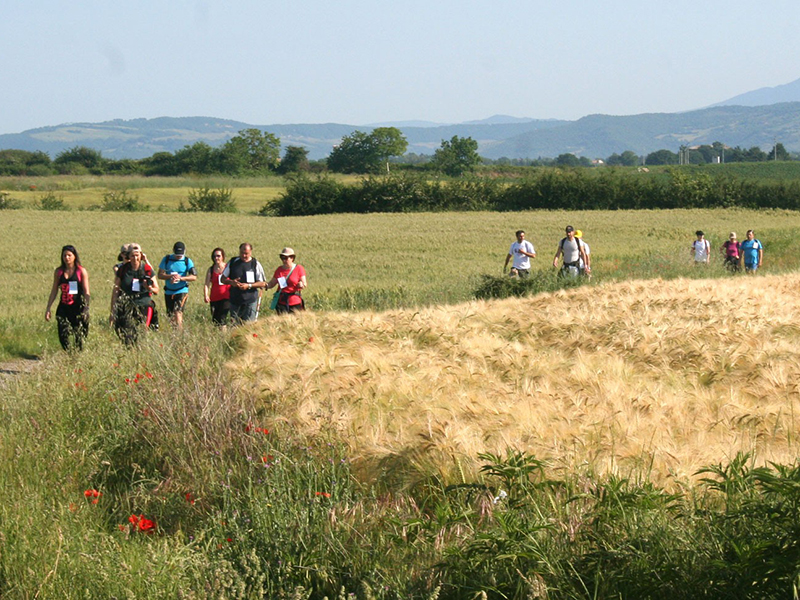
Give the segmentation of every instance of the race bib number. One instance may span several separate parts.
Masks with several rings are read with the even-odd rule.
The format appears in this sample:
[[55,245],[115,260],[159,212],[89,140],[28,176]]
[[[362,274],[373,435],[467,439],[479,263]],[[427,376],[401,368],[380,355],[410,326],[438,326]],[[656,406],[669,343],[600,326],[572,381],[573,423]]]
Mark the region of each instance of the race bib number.
[[78,282],[76,281],[69,281],[68,283],[69,285],[68,294],[73,295],[77,295],[78,293]]
[[255,272],[253,271],[247,271],[246,274],[246,283],[250,283],[251,284],[255,282]]
[[287,285],[287,281],[285,277],[278,277],[277,280],[280,289],[284,289]]
[[140,292],[141,290],[141,284],[139,279],[134,278],[132,281],[131,288],[133,292]]

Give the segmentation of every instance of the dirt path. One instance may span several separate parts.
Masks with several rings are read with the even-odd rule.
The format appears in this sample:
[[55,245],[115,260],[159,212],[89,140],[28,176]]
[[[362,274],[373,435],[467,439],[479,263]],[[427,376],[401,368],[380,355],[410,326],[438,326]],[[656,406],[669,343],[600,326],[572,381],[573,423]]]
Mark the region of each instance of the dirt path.
[[31,372],[41,364],[40,359],[18,359],[14,360],[0,362],[0,389],[5,388],[12,379],[22,374]]

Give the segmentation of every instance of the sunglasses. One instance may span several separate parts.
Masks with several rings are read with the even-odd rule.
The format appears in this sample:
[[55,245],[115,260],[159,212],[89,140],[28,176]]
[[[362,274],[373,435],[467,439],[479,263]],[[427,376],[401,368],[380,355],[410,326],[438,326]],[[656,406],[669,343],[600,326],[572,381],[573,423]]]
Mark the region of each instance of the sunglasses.
[[294,258],[294,255],[279,255],[279,258],[283,260],[284,259]]
[[213,258],[222,258],[222,255],[220,254],[215,254],[214,253]]

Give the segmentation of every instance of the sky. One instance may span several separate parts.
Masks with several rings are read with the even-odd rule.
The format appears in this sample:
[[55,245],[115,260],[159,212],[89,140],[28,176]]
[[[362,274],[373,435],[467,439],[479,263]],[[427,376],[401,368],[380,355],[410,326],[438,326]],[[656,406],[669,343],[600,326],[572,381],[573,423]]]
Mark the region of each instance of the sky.
[[500,114],[541,119],[576,119],[589,114],[624,115],[697,109],[755,89],[780,85],[800,78],[800,2],[779,0],[759,3],[752,0],[647,2],[554,0],[408,0],[404,1],[234,0],[81,0],[4,0],[0,12],[0,134],[65,123],[160,117],[209,116],[259,125],[301,123],[340,123],[352,125],[409,120],[455,123]]

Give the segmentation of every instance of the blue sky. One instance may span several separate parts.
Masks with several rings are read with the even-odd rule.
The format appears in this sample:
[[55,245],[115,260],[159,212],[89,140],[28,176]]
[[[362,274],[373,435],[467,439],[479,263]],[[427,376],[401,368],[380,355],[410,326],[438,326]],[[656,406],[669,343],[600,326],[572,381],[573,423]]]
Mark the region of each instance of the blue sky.
[[0,134],[68,122],[167,116],[214,116],[255,124],[336,122],[351,124],[422,119],[437,122],[457,122],[504,114],[522,117],[575,119],[593,113],[625,115],[649,112],[674,112],[699,108],[757,88],[785,84],[800,77],[799,1],[633,2],[414,0],[395,2],[340,0],[336,2],[252,0],[127,0],[109,1],[4,0],[0,14],[0,88],[3,93]]

